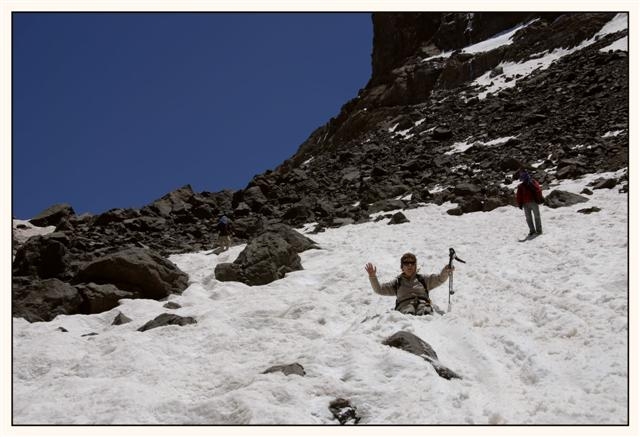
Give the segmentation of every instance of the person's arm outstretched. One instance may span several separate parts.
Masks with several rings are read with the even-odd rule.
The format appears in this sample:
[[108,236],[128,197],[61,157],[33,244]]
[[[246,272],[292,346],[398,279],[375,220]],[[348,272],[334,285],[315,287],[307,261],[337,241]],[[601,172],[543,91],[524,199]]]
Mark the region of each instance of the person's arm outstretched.
[[445,282],[448,278],[450,273],[452,273],[455,269],[455,267],[450,267],[447,263],[443,268],[439,274],[432,274],[426,277],[427,286],[429,290],[437,287]]
[[374,292],[381,295],[388,295],[392,296],[395,295],[395,291],[393,287],[393,282],[383,283],[385,284],[380,284],[376,275],[377,268],[371,263],[367,263],[365,266],[365,271],[367,272],[371,286]]

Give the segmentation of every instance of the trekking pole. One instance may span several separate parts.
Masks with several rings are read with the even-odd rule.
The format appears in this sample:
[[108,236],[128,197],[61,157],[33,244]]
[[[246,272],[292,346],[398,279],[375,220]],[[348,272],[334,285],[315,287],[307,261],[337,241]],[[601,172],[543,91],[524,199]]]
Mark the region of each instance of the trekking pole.
[[[453,272],[449,272],[449,295],[448,308],[447,312],[450,312],[452,307],[451,306],[451,296],[455,293],[453,289]],[[449,252],[449,265],[448,263],[449,268],[452,268],[453,264],[452,264],[454,259],[460,262],[465,263],[467,262],[463,260],[458,257],[457,256],[454,249],[450,247]]]

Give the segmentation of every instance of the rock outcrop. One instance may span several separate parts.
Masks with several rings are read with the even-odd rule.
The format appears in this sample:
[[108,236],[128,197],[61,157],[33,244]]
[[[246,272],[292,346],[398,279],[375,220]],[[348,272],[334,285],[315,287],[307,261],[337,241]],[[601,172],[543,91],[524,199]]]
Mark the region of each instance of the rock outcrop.
[[150,250],[132,248],[107,255],[89,263],[81,269],[73,280],[74,283],[84,283],[93,282],[99,284],[112,284],[122,290],[127,290],[140,298],[159,299],[166,297],[173,293],[180,294],[188,287],[188,276],[180,270],[171,262]]
[[168,260],[148,249],[130,248],[97,258],[80,267],[78,272],[74,275],[70,266],[65,260],[68,241],[62,233],[54,233],[49,235],[32,237],[19,250],[14,261],[13,296],[13,317],[22,317],[29,321],[51,320],[61,314],[92,314],[107,311],[119,305],[119,300],[126,298],[139,298],[160,299],[170,295],[182,293],[188,286],[188,276]]
[[460,379],[461,377],[455,372],[441,364],[435,351],[428,343],[416,336],[416,335],[406,331],[399,331],[383,341],[383,344],[409,352],[420,357],[431,364],[441,378],[450,379]]
[[248,285],[264,285],[284,277],[286,273],[303,269],[298,253],[318,246],[310,239],[284,225],[278,225],[270,228],[264,233],[251,240],[233,263],[222,263],[215,266],[215,278],[221,281],[235,281],[242,282]]
[[192,317],[185,317],[174,314],[167,313],[163,313],[152,320],[146,323],[137,330],[142,332],[161,327],[171,325],[184,326],[192,324],[196,324],[198,322]]

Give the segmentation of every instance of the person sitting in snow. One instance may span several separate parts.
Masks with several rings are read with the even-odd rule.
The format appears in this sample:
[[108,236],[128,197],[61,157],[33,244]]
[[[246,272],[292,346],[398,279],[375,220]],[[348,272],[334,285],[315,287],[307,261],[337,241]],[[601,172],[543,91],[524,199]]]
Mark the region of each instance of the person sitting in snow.
[[219,236],[218,244],[221,248],[223,252],[229,249],[231,241],[231,236],[233,231],[233,227],[231,222],[227,216],[224,213],[218,220],[217,228]]
[[[516,202],[518,207],[524,210],[526,221],[529,228],[529,237],[531,237],[542,234],[540,211],[538,204],[543,203],[544,199],[542,193],[541,188],[538,182],[530,176],[526,170],[520,169],[516,174],[521,182],[517,187],[516,196]],[[534,225],[535,218],[535,227]]]
[[380,284],[376,275],[376,267],[371,263],[366,264],[365,269],[369,276],[369,280],[375,293],[382,295],[392,296],[396,295],[396,302],[395,309],[405,314],[419,315],[432,314],[433,308],[429,296],[429,291],[445,282],[454,269],[454,267],[445,266],[439,274],[421,275],[417,273],[417,259],[415,255],[411,253],[405,253],[401,258],[401,274],[391,281]]

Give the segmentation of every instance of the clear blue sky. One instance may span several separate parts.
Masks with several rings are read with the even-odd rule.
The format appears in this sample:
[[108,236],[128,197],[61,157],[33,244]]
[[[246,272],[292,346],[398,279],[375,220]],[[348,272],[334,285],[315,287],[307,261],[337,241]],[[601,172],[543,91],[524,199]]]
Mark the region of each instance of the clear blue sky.
[[78,214],[86,212],[97,214],[112,208],[138,208],[187,183],[197,192],[244,188],[252,177],[289,159],[311,132],[339,113],[340,108],[366,85],[371,73],[372,23],[368,13],[15,13],[12,18],[12,131],[12,213],[15,218],[28,219],[54,203],[69,203]]

